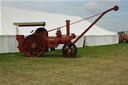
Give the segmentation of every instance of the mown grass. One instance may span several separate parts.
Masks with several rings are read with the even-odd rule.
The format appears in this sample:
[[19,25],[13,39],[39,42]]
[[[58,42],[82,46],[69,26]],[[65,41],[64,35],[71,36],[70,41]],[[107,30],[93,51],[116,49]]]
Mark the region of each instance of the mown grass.
[[57,50],[53,52],[49,52],[44,54],[43,56],[36,58],[31,58],[27,57],[22,53],[14,53],[0,54],[0,85],[128,85],[128,44],[119,44],[115,45],[111,45],[103,46],[91,47],[79,48],[78,50],[78,54],[77,58],[63,58],[62,53],[61,55],[61,50]]

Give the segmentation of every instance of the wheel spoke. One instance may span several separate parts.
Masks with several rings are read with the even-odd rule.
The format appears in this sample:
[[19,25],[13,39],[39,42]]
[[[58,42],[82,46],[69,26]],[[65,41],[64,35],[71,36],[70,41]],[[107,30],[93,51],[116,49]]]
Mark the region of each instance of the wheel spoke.
[[77,49],[75,45],[71,43],[72,44],[65,44],[62,50],[63,55],[66,57],[75,57],[77,54]]
[[45,42],[44,41],[40,36],[36,35],[31,35],[27,37],[26,37],[24,41],[23,42],[23,46],[22,44],[24,51],[24,52],[27,56],[32,57],[36,57],[40,56],[44,53],[45,49]]

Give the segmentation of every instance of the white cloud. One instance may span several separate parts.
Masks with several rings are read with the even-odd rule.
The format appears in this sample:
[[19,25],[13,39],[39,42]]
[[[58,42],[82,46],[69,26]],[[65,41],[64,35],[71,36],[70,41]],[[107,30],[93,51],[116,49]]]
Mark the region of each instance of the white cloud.
[[89,2],[85,4],[85,9],[91,12],[94,12],[98,10],[99,8],[99,6],[97,2]]
[[99,0],[95,1],[87,1],[89,2],[85,4],[84,7],[85,11],[92,12],[96,12],[101,10],[102,9],[108,8],[118,4],[120,3],[120,0]]

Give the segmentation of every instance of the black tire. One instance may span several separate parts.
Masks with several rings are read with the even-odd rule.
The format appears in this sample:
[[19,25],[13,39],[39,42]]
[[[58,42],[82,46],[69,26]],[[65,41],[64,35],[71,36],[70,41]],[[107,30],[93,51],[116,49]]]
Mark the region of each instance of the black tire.
[[38,34],[43,34],[45,32],[48,37],[48,31],[44,28],[41,27],[39,28],[34,32]]

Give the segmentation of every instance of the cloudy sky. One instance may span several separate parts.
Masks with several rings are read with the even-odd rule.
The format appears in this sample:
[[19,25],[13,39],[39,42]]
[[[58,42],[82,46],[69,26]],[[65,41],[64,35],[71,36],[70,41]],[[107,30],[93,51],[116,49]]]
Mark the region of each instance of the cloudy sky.
[[[107,9],[111,8],[115,5],[118,5],[120,7],[119,11],[115,12],[114,11],[107,14],[97,23],[97,25],[106,29],[113,31],[128,31],[128,1],[126,0],[2,0],[1,5],[2,6],[12,7],[17,8],[36,11],[41,11],[53,13],[56,13],[70,15],[79,16],[84,18],[98,13],[106,10]],[[93,22],[94,19],[95,21],[95,18],[87,21]]]

